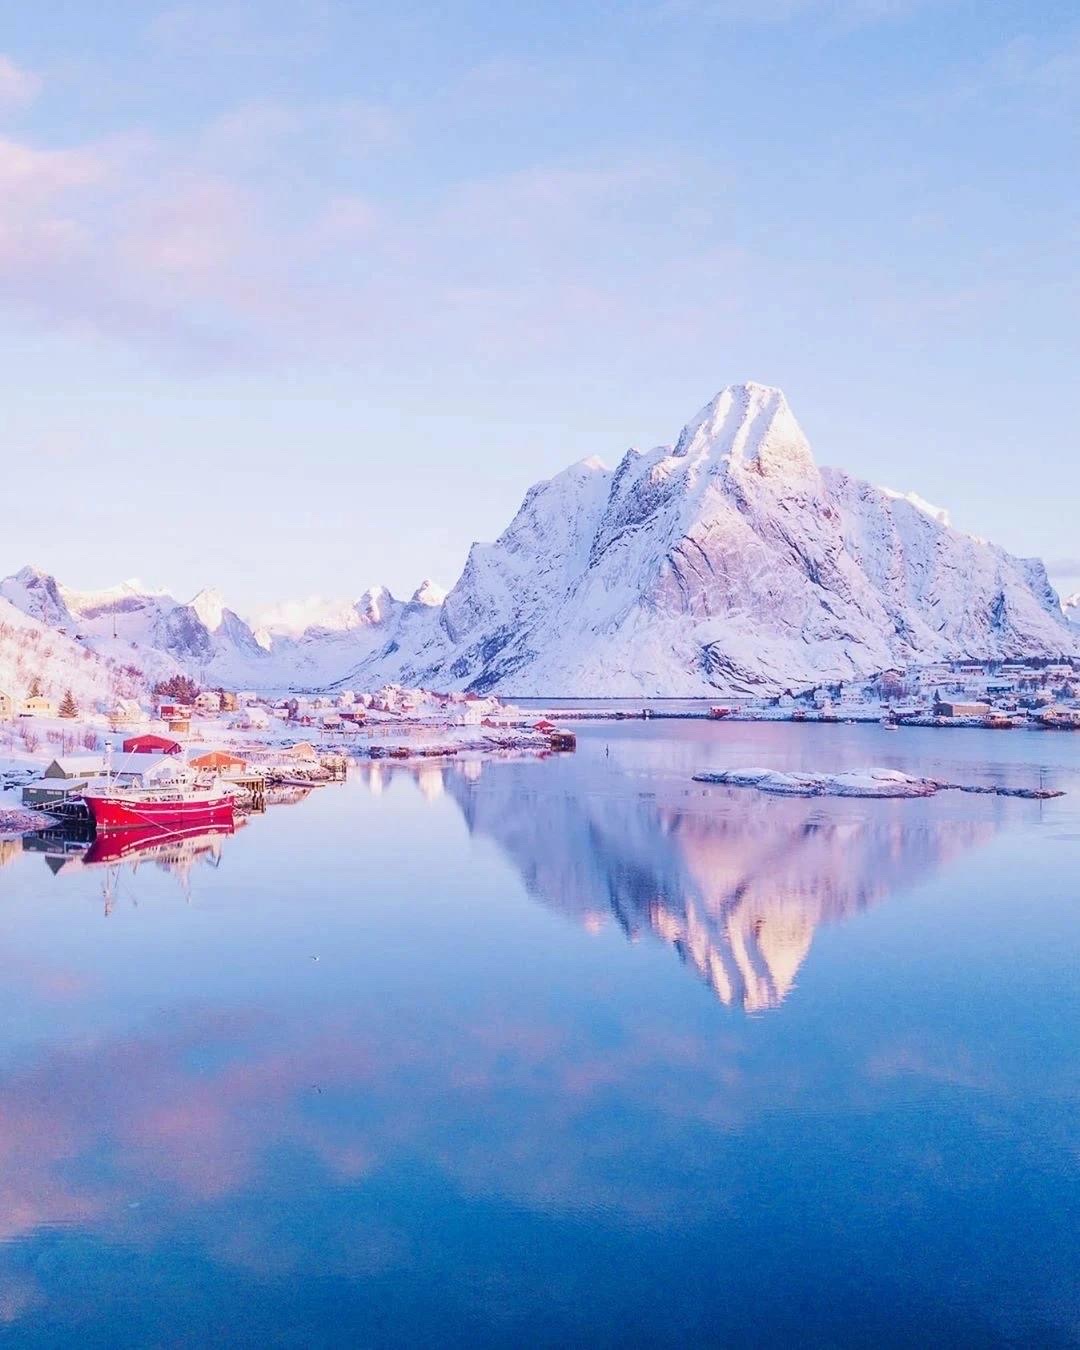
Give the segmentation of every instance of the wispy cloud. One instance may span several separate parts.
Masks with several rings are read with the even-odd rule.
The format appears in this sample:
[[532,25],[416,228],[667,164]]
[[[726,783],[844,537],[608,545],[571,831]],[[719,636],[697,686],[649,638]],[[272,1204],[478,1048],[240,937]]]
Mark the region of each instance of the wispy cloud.
[[40,92],[42,84],[41,78],[36,74],[19,66],[8,56],[0,53],[0,108],[25,105],[32,102]]

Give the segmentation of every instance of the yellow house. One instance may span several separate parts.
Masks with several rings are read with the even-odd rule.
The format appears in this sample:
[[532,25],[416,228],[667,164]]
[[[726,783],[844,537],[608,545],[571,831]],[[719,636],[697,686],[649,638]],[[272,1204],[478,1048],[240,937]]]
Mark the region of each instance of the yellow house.
[[22,701],[19,711],[19,716],[38,716],[51,717],[55,715],[55,707],[53,703],[42,695],[30,697]]

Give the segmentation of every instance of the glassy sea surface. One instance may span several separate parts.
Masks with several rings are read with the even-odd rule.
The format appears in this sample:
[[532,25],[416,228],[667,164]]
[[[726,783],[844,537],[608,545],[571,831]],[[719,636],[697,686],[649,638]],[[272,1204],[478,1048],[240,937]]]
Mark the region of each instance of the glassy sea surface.
[[[0,846],[0,1343],[20,1346],[329,1345],[1071,1345],[1079,1343],[1080,734],[686,722],[581,723],[577,753],[529,761],[373,764],[222,836],[193,838],[118,859],[42,839]],[[1044,802],[948,793],[924,800],[785,799],[691,782],[698,769],[754,766],[832,770],[881,765],[960,782],[1065,788],[1066,797]]]

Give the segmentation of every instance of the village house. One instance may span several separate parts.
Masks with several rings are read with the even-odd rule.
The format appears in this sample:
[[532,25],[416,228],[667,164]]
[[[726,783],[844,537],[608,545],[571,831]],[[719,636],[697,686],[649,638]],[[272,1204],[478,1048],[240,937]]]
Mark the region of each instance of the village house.
[[191,772],[181,759],[171,754],[150,754],[135,752],[123,757],[111,766],[111,774],[114,781],[123,786],[135,786],[144,787],[186,782],[191,779]]
[[12,696],[5,691],[0,690],[0,721],[11,720],[15,717],[15,702]]
[[452,724],[464,726],[470,725],[481,725],[486,707],[481,703],[470,701],[456,707],[448,717]]
[[20,705],[19,716],[23,717],[36,716],[50,717],[55,716],[55,705],[48,699],[43,696],[38,695],[25,698]]
[[241,710],[230,724],[233,729],[246,730],[267,730],[270,725],[270,717],[266,709],[256,706],[247,706]]
[[936,716],[956,718],[983,718],[989,715],[991,711],[991,705],[985,702],[965,702],[945,700],[939,700],[936,704],[934,710]]
[[874,681],[874,686],[879,697],[886,699],[899,698],[907,692],[907,688],[903,671],[893,668],[881,672]]
[[179,755],[183,751],[180,743],[172,739],[155,734],[143,734],[123,740],[122,749],[125,754],[137,753],[163,755]]
[[91,781],[101,776],[105,770],[104,761],[99,757],[61,757],[51,761],[40,778],[23,789],[23,801],[25,805],[45,808],[70,796],[80,796]]
[[257,693],[253,691],[246,690],[242,691],[238,691],[235,695],[238,707],[243,707],[259,702]]
[[216,714],[221,712],[222,704],[220,695],[214,691],[207,690],[199,693],[194,700],[194,711],[204,714]]
[[242,774],[246,769],[246,761],[240,756],[224,750],[214,750],[194,758],[189,761],[191,769],[210,771],[223,776]]
[[175,735],[187,735],[190,731],[191,708],[187,705],[173,701],[159,703],[158,716],[164,722],[170,734]]
[[237,711],[239,704],[237,694],[223,689],[220,693],[220,711],[229,713]]
[[132,699],[120,698],[110,714],[110,725],[114,731],[123,727],[140,725],[148,721],[147,716],[137,701]]

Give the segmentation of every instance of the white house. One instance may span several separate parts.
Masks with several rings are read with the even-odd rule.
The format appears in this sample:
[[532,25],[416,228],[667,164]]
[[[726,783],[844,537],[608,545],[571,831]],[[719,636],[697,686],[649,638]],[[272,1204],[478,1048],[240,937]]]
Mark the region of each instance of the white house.
[[205,714],[218,714],[221,710],[221,699],[219,694],[214,691],[207,690],[199,693],[194,700],[194,711]]
[[110,715],[110,723],[114,729],[127,726],[142,725],[150,719],[136,700],[124,698],[119,698]]
[[266,709],[256,706],[246,706],[231,723],[232,728],[244,730],[267,730],[270,725],[270,717]]
[[9,720],[15,718],[15,701],[13,697],[4,690],[0,690],[0,721]]
[[483,719],[485,709],[483,704],[475,702],[468,702],[456,706],[448,719],[452,724],[461,725],[480,725]]
[[177,755],[157,755],[133,752],[120,757],[111,764],[111,772],[113,779],[122,786],[161,786],[167,784],[189,782],[193,776],[192,771]]

